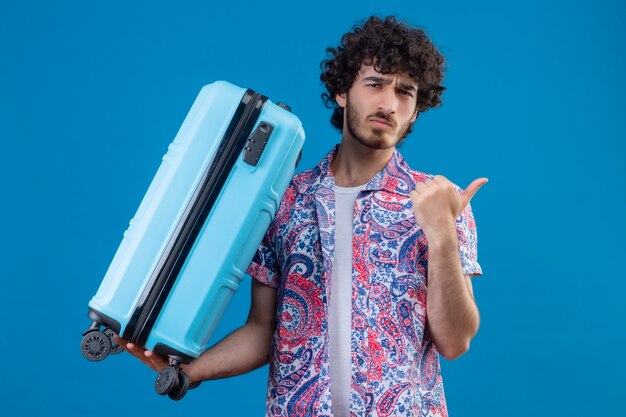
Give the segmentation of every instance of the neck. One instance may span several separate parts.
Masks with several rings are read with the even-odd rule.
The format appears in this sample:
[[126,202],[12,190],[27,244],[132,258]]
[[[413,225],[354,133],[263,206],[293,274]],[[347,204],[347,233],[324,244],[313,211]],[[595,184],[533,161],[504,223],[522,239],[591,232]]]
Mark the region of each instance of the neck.
[[395,147],[383,149],[373,149],[363,145],[357,141],[349,138],[344,135],[336,155],[330,166],[336,185],[346,187],[357,186],[367,183],[370,179],[384,168],[394,152]]

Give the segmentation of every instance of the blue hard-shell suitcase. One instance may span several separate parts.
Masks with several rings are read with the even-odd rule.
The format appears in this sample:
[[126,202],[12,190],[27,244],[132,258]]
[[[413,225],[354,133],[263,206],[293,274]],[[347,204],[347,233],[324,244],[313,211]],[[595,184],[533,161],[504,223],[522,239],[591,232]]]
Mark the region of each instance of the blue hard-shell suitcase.
[[275,104],[260,94],[220,81],[205,86],[200,92],[163,160],[149,188],[132,220],[96,294],[89,303],[88,315],[93,320],[81,343],[82,354],[89,360],[98,361],[123,349],[111,338],[117,333],[126,340],[173,359],[173,363],[158,374],[155,386],[158,393],[180,400],[189,387],[188,378],[179,368],[179,363],[188,363],[207,349],[210,337],[238,286],[266,230],[274,216],[300,157],[304,139],[301,121],[282,103]]

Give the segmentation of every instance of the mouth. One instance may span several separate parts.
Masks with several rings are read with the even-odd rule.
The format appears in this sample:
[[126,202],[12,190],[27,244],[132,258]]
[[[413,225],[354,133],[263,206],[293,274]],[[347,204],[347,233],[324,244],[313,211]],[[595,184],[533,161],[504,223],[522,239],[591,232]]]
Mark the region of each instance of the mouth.
[[390,122],[384,119],[378,118],[370,118],[370,120],[369,121],[374,125],[378,127],[387,128],[392,128],[393,126]]

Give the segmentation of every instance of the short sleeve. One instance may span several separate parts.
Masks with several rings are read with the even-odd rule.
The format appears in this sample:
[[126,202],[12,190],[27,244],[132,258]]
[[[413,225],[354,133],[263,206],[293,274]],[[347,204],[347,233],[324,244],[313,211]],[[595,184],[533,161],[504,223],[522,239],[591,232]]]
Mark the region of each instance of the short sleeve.
[[465,275],[474,276],[482,275],[482,270],[477,260],[477,234],[476,225],[470,204],[468,204],[456,221],[456,228],[459,244],[459,250],[461,258],[462,268]]
[[273,220],[265,234],[247,270],[247,273],[254,279],[264,284],[277,289],[279,285],[279,278],[276,253],[273,242],[276,226],[275,224],[276,220]]

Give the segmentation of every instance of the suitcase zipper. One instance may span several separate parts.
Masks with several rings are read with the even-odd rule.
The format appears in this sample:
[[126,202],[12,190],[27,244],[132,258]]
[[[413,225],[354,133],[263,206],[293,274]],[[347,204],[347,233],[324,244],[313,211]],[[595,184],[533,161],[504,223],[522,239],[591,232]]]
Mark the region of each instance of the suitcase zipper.
[[150,332],[203,225],[232,168],[243,150],[267,98],[247,89],[226,131],[220,145],[208,167],[188,206],[170,240],[141,296],[134,313],[125,329],[123,338],[144,347]]

